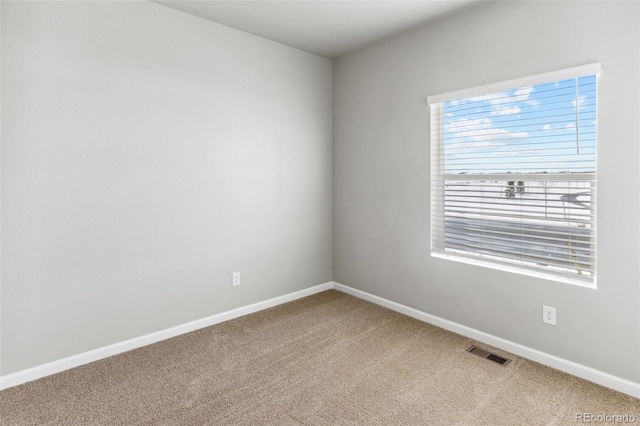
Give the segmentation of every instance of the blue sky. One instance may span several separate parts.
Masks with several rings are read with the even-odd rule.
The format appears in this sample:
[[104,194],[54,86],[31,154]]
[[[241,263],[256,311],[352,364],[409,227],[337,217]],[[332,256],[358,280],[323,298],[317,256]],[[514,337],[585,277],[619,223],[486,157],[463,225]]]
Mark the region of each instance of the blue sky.
[[576,80],[572,79],[525,87],[468,98],[444,102],[444,123],[445,169],[447,173],[504,173],[509,172],[516,173],[580,171],[595,171],[596,160],[596,75],[578,78],[576,94]]

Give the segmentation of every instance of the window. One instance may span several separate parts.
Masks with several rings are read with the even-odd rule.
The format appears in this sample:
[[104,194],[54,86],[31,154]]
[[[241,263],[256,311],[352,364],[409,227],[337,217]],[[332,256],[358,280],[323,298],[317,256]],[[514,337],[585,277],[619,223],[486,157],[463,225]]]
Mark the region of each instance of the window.
[[435,96],[427,97],[431,110],[431,255],[595,288],[596,256],[596,209],[597,75],[601,72],[599,63]]

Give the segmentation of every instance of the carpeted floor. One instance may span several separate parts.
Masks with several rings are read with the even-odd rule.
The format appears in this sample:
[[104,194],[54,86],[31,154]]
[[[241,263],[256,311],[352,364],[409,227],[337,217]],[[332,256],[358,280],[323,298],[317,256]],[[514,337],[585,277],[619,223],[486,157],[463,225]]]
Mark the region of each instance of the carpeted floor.
[[315,425],[356,424],[379,425],[542,425],[580,424],[579,415],[633,416],[640,425],[640,400],[483,345],[479,345],[513,361],[505,367],[465,352],[473,341],[336,291],[328,291],[304,299],[217,325],[3,391],[0,395],[0,425]]

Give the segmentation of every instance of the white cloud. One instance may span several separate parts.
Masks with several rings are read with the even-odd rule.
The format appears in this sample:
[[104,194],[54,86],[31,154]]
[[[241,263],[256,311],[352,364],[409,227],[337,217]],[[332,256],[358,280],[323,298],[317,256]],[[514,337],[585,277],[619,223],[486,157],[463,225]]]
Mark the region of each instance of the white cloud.
[[492,122],[490,118],[481,118],[473,119],[461,118],[449,122],[445,124],[445,130],[453,133],[455,137],[473,137],[491,128]]
[[536,106],[538,105],[538,101],[530,98],[531,94],[534,90],[533,86],[523,87],[518,89],[514,91],[513,102],[523,102],[529,105]]
[[522,87],[514,91],[514,96],[519,100],[524,100],[528,99],[530,95],[533,91],[533,86],[525,86],[527,87]]
[[543,130],[548,131],[548,130],[552,130],[552,126],[549,124],[547,124],[543,126]]
[[578,110],[583,109],[586,103],[586,96],[579,96],[576,103],[576,99],[572,100],[572,105],[575,109],[577,103],[578,109]]
[[473,102],[488,102],[491,106],[491,110],[490,114],[494,116],[513,115],[521,113],[521,107],[517,103],[535,106],[539,105],[535,99],[531,99],[531,95],[534,90],[533,86],[527,86],[514,90],[513,92],[509,91],[496,92],[469,98],[464,101]]
[[512,115],[520,113],[521,109],[516,105],[517,106],[513,106],[510,104],[506,104],[508,105],[504,105],[494,106],[493,112],[492,110],[491,115],[497,116],[506,115]]
[[469,138],[477,142],[491,140],[500,140],[518,138],[525,138],[529,136],[527,132],[522,131],[518,132],[510,132],[506,129],[494,128],[490,117],[473,119],[461,118],[457,120],[451,121],[445,125],[445,130],[452,133],[457,138]]
[[[456,117],[456,113],[450,114],[446,113],[445,131],[451,134],[461,142],[470,139],[476,142],[475,147],[503,145],[514,139],[520,139],[530,137],[527,131],[510,131],[506,129],[494,127],[491,117],[520,114],[524,105],[538,106],[538,102],[530,97],[534,91],[534,86],[527,86],[513,90],[490,93],[465,99],[460,99],[450,103],[453,105],[471,103],[476,103],[477,111],[473,112],[469,111],[472,115],[480,112],[482,107],[487,105],[478,105],[478,103],[488,103],[490,108],[489,112],[490,116],[486,116],[476,118]],[[550,130],[550,126],[544,130]]]

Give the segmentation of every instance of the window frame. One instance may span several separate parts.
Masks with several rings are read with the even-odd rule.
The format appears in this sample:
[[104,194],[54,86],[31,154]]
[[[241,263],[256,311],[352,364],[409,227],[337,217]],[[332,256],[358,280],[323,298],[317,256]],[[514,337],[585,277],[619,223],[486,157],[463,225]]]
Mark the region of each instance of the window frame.
[[[514,273],[591,288],[597,288],[597,264],[592,266],[590,279],[576,278],[563,274],[553,272],[548,264],[545,268],[529,268],[516,263],[510,264],[503,260],[491,261],[490,256],[479,252],[474,255],[447,252],[444,241],[446,228],[445,221],[445,187],[448,176],[445,172],[444,139],[444,102],[469,98],[504,91],[593,75],[596,75],[596,88],[598,87],[597,80],[603,71],[600,63],[592,63],[586,65],[549,72],[430,96],[426,99],[431,111],[431,194],[430,253],[431,257],[445,259]],[[590,246],[594,250],[593,261],[597,262],[596,246],[597,218],[597,202],[596,198],[597,168],[594,173],[571,173],[570,178],[562,173],[551,173],[535,177],[539,181],[556,179],[567,182],[580,181],[591,181],[591,202],[594,210],[590,217]],[[485,179],[497,178],[503,181],[508,173],[484,174]],[[511,174],[511,180],[517,180],[518,174]],[[435,229],[441,229],[443,233],[436,235]],[[465,175],[467,179],[475,177],[475,174]],[[598,92],[595,97],[597,111]]]

